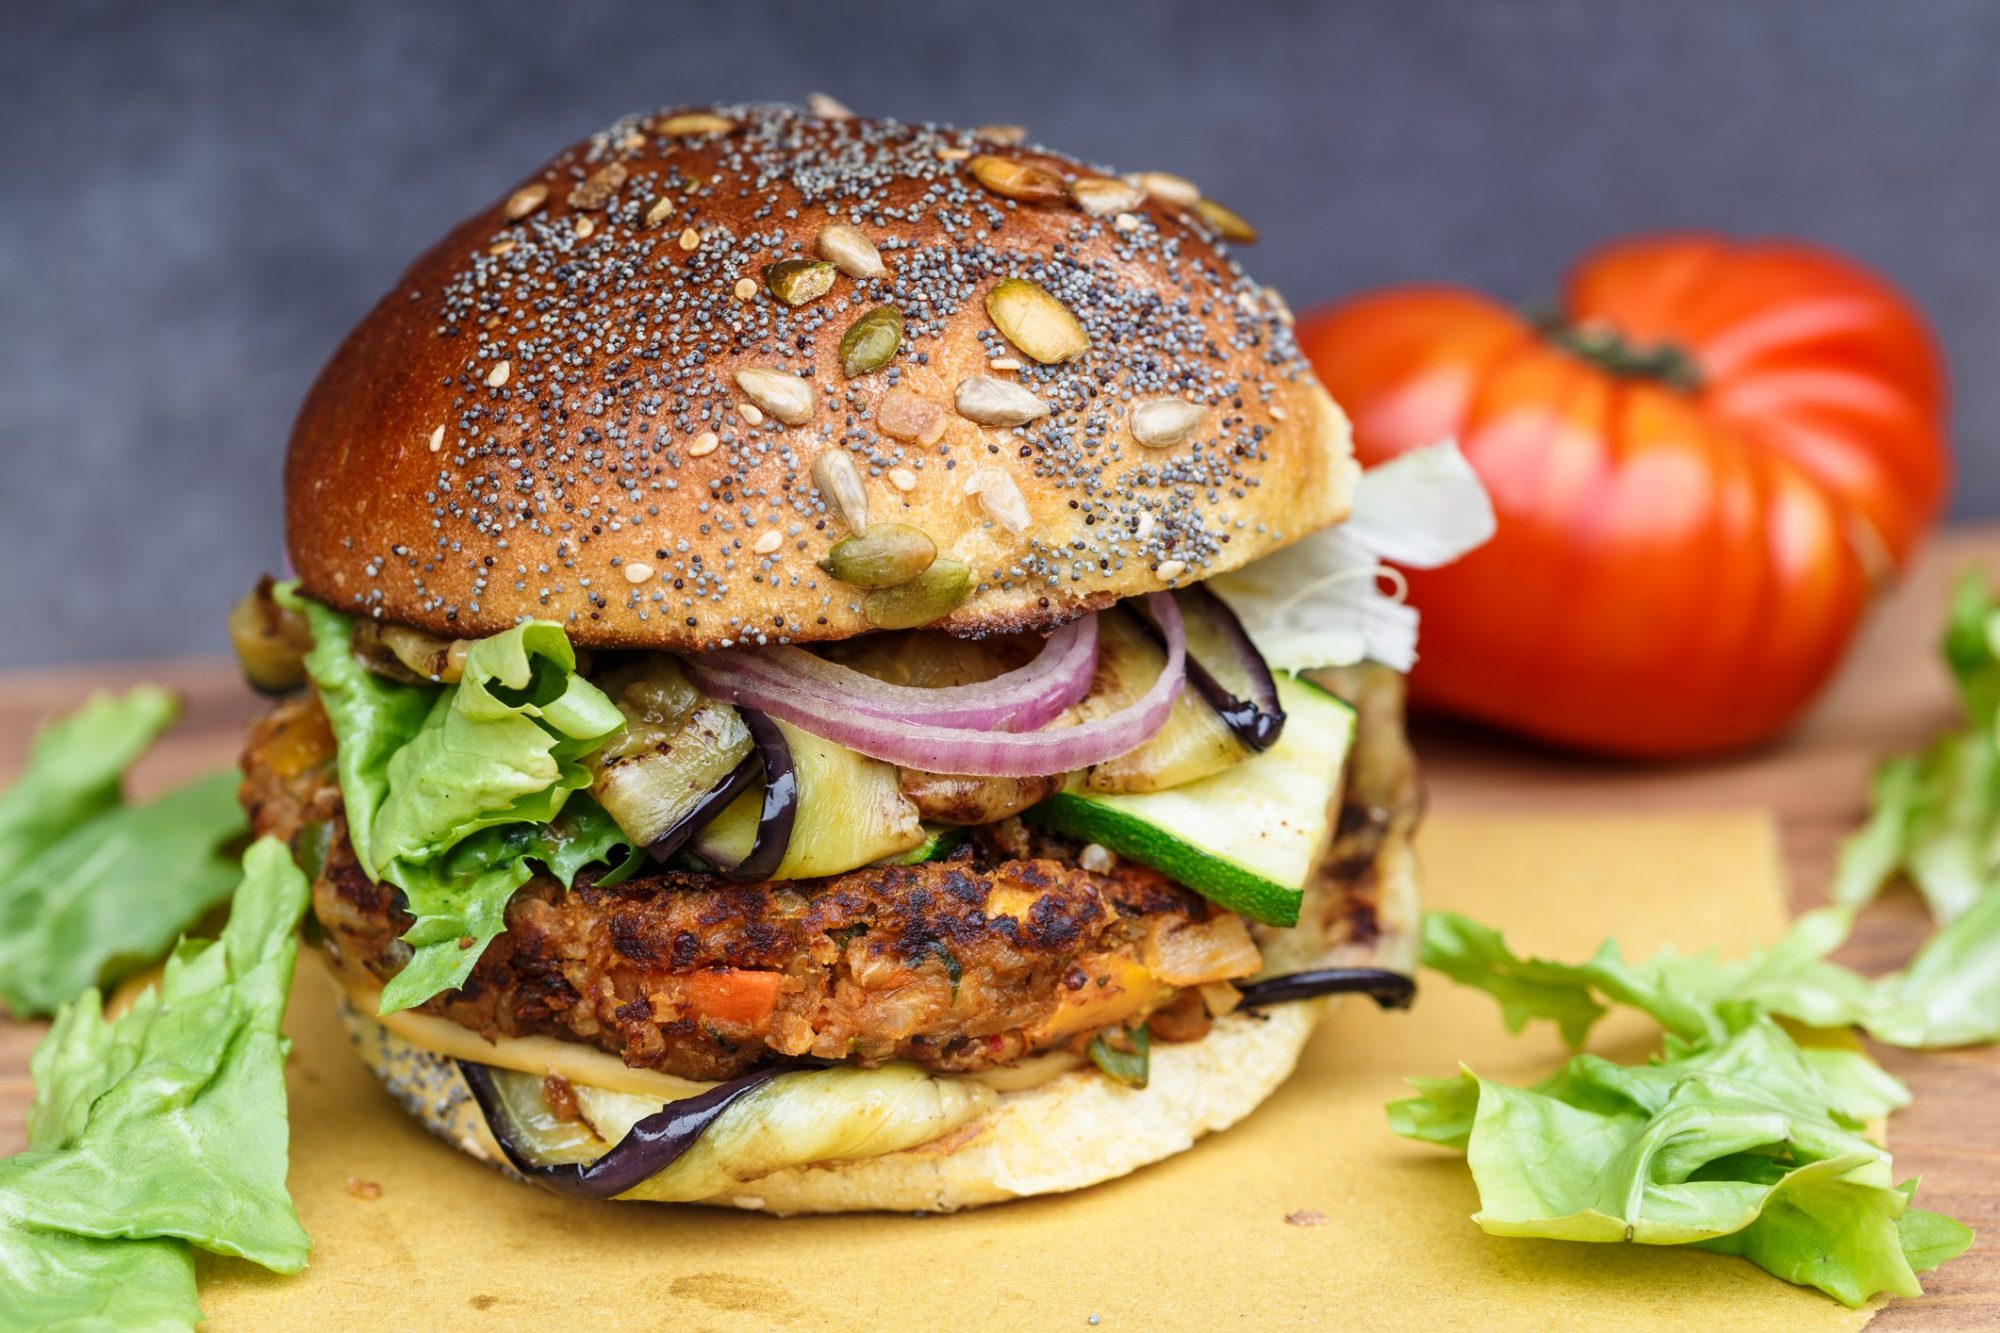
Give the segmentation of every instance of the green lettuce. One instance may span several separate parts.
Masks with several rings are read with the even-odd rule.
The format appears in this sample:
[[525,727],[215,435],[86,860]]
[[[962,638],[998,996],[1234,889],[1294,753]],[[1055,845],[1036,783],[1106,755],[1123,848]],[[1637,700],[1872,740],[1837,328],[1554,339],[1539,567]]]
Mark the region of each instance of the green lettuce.
[[250,847],[220,941],[186,941],[170,955],[160,982],[116,1019],[106,1020],[95,989],[63,1011],[31,1061],[36,1095],[29,1114],[29,1151],[0,1161],[0,1272],[6,1279],[11,1310],[24,1311],[34,1327],[191,1327],[194,1320],[192,1245],[290,1274],[304,1267],[310,1246],[285,1189],[289,1138],[284,1081],[287,1041],[279,1031],[291,981],[308,887],[281,841],[266,838]]
[[1914,1185],[1897,1186],[1888,1154],[1862,1136],[1861,1122],[1907,1100],[1902,1087],[1853,1051],[1808,1051],[1752,1005],[1728,1004],[1718,1010],[1719,1031],[1688,1041],[1670,1037],[1661,1059],[1635,1068],[1580,1054],[1547,1080],[1525,1089],[1483,1080],[1469,1069],[1450,1079],[1411,1080],[1419,1095],[1387,1108],[1396,1133],[1465,1151],[1481,1197],[1476,1222],[1491,1235],[1692,1246],[1743,1256],[1775,1274],[1857,1306],[1880,1291],[1913,1296],[1920,1290],[1915,1275],[1965,1250],[1972,1233],[1953,1220],[1909,1207]]
[[410,963],[383,989],[382,1013],[412,1007],[463,983],[491,940],[504,931],[505,904],[541,864],[568,887],[579,869],[634,847],[597,805],[580,794],[592,781],[584,760],[623,727],[623,717],[607,696],[576,673],[574,651],[558,624],[531,621],[477,642],[468,652],[459,684],[445,687],[399,684],[367,670],[351,652],[352,621],[284,586],[278,598],[307,616],[315,641],[306,664],[331,722],[350,840],[365,871],[402,889],[415,922],[403,939],[415,949]]
[[409,962],[385,987],[378,1006],[384,1014],[408,1008],[464,983],[487,944],[505,930],[504,911],[509,898],[534,874],[532,862],[543,866],[568,889],[582,867],[609,859],[622,847],[627,861],[598,882],[612,884],[637,865],[635,848],[606,812],[586,795],[577,794],[550,825],[518,823],[484,829],[428,863],[414,866],[397,863],[392,877],[404,888],[417,921],[402,938],[415,949]]
[[1946,924],[1967,911],[1991,887],[2000,864],[2000,704],[2000,612],[1977,575],[1967,575],[1955,590],[1941,649],[1959,695],[1966,725],[1940,737],[1920,754],[1891,757],[1878,767],[1871,783],[1869,820],[1842,848],[1832,889],[1836,903],[1862,906],[1898,877],[1907,878],[1924,896],[1935,919]]
[[178,705],[167,692],[144,685],[121,697],[101,696],[46,728],[37,739],[23,775],[0,797],[0,998],[17,1014],[46,1014],[87,988],[159,959],[181,933],[226,897],[235,877],[234,863],[220,851],[246,832],[232,773],[217,774],[142,806],[124,805],[121,790],[124,771],[174,718]]
[[423,724],[440,689],[436,686],[399,683],[368,670],[352,652],[352,623],[350,618],[299,594],[294,583],[282,583],[272,590],[280,605],[304,615],[314,640],[304,662],[335,736],[337,768],[349,840],[363,869],[377,879],[372,835],[377,813],[387,796],[389,761]]
[[1774,946],[1728,961],[1711,952],[1684,956],[1669,948],[1640,963],[1627,963],[1613,941],[1582,965],[1517,957],[1498,932],[1451,913],[1426,914],[1422,929],[1424,962],[1462,984],[1484,990],[1498,1001],[1510,1032],[1537,1018],[1555,1023],[1570,1046],[1579,1046],[1590,1027],[1614,1003],[1638,1008],[1683,1040],[1716,1036],[1725,1030],[1722,1007],[1743,1002],[1817,1028],[1859,1026],[1884,1044],[1913,1048],[1946,1047],[2000,1041],[2000,895],[1988,895],[1929,939],[1906,969],[1872,980],[1830,961],[1827,955],[1848,937],[1854,916],[1850,908],[1828,908],[1803,914]]

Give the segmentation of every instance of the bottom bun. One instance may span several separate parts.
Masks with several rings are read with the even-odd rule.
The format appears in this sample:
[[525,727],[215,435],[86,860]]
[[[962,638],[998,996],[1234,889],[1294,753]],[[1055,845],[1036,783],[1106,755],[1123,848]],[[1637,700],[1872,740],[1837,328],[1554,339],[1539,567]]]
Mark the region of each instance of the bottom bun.
[[[940,1212],[1087,1187],[1185,1151],[1202,1135],[1227,1128],[1247,1116],[1288,1078],[1327,1004],[1323,998],[1224,1016],[1199,1041],[1153,1044],[1148,1087],[1134,1090],[1087,1066],[1064,1072],[1037,1086],[1000,1094],[991,1108],[936,1140],[885,1155],[796,1165],[752,1178],[700,1202],[787,1215],[878,1210]],[[401,1103],[435,1135],[513,1175],[454,1060],[405,1040],[350,1005],[344,1007],[350,1034],[363,1058]],[[1303,921],[1373,917],[1365,939],[1328,940],[1315,952],[1290,939],[1286,971],[1315,966],[1414,967],[1416,908],[1414,857],[1400,831],[1381,845],[1364,891],[1323,883],[1312,892],[1351,899],[1346,915],[1308,910]]]

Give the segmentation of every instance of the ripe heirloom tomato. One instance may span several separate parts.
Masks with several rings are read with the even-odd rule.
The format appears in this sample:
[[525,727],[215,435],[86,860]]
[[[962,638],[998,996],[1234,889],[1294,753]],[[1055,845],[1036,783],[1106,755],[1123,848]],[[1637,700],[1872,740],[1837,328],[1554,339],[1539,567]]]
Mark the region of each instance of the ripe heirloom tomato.
[[1564,745],[1630,756],[1676,756],[1738,747],[1772,736],[1800,714],[1843,655],[1875,587],[1904,566],[1940,507],[1948,472],[1943,365],[1922,317],[1895,288],[1843,256],[1804,243],[1678,234],[1622,240],[1586,256],[1569,274],[1556,318],[1538,324],[1478,293],[1436,285],[1359,295],[1300,321],[1299,338],[1325,384],[1353,417],[1358,452],[1365,464],[1454,437],[1491,492],[1500,523],[1494,540],[1453,566],[1408,576],[1424,624],[1414,694],[1445,710]]

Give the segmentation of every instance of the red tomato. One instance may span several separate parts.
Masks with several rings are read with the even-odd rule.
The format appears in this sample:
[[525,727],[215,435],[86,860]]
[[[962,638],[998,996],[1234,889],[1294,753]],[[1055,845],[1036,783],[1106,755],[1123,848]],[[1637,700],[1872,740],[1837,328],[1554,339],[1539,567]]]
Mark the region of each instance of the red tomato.
[[1943,365],[1921,315],[1884,280],[1834,252],[1791,241],[1738,242],[1701,233],[1620,241],[1585,257],[1568,276],[1557,321],[1538,324],[1478,293],[1432,285],[1386,290],[1337,304],[1301,322],[1299,338],[1328,388],[1353,417],[1359,456],[1369,464],[1444,438],[1456,438],[1492,493],[1500,524],[1493,541],[1452,567],[1409,575],[1413,600],[1424,613],[1415,695],[1449,711],[1564,745],[1633,756],[1674,756],[1742,746],[1771,736],[1799,715],[1841,658],[1877,584],[1903,567],[1938,512],[1948,473]]

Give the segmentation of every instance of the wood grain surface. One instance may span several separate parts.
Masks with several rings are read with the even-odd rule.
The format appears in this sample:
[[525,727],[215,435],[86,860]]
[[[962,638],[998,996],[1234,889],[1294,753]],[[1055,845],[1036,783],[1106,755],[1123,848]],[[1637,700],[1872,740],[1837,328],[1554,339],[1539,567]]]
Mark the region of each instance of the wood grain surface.
[[[2000,526],[1958,530],[1935,542],[1911,577],[1882,603],[1857,650],[1812,716],[1785,741],[1721,762],[1637,768],[1556,754],[1448,722],[1423,718],[1415,727],[1432,809],[1459,812],[1771,809],[1780,823],[1798,909],[1821,902],[1838,842],[1863,816],[1868,773],[1881,753],[1915,747],[1955,719],[1949,683],[1935,650],[1950,581],[1970,565],[2000,573]],[[1915,1103],[1892,1122],[1892,1144],[1900,1172],[1923,1176],[1925,1205],[1960,1217],[1982,1233],[1974,1251],[1926,1278],[1926,1296],[1890,1305],[1877,1327],[2000,1327],[2000,1049],[1917,1054],[1877,1048],[1877,1055],[1915,1092]],[[179,690],[187,704],[184,721],[135,773],[135,789],[146,794],[234,761],[241,726],[259,705],[226,662],[202,661],[88,666],[0,677],[0,781],[15,773],[37,723],[95,690],[150,680]],[[1892,968],[1907,958],[1930,928],[1916,897],[1900,890],[1867,914],[1841,959],[1871,973]],[[20,1149],[30,1088],[26,1066],[41,1025],[0,1020],[0,1154]]]

